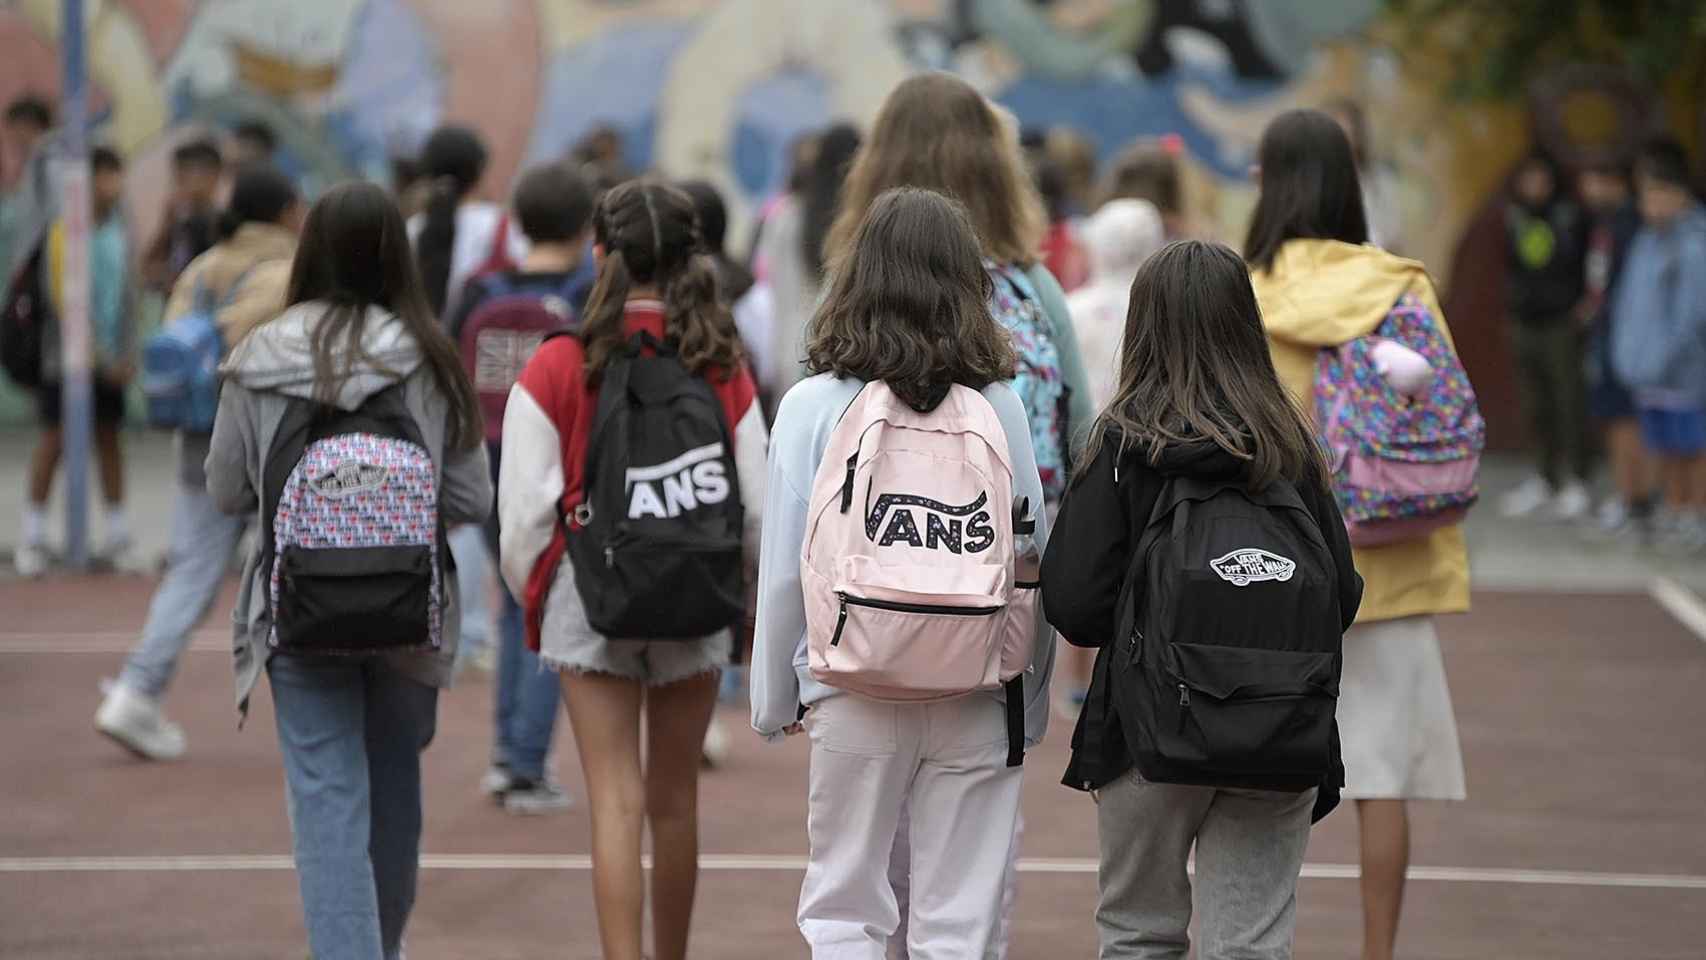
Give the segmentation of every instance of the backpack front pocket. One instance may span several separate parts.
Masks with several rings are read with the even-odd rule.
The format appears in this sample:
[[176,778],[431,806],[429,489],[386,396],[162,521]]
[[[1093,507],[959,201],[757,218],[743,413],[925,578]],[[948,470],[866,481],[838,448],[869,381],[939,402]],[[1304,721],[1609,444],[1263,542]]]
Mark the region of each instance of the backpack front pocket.
[[1169,645],[1167,669],[1153,672],[1161,752],[1207,774],[1232,777],[1308,777],[1325,775],[1331,762],[1331,742],[1338,686],[1336,653],[1282,651],[1242,647],[1177,643]]
[[274,644],[281,652],[314,653],[360,653],[425,646],[431,642],[433,611],[433,550],[426,545],[359,548],[286,548],[279,558],[279,579]]

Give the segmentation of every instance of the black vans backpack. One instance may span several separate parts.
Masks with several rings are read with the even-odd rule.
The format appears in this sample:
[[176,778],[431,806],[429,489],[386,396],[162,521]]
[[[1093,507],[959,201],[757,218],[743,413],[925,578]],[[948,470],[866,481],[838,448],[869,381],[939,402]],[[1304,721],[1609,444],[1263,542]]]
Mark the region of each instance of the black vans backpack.
[[54,312],[42,279],[43,243],[37,242],[15,275],[9,278],[0,307],[0,366],[17,387],[30,388],[40,386],[44,378],[44,335],[47,327],[55,321]]
[[1300,791],[1321,784],[1337,766],[1335,716],[1341,664],[1341,627],[1334,562],[1317,524],[1289,482],[1252,494],[1242,484],[1173,477],[1162,491],[1133,559],[1118,606],[1119,646],[1112,654],[1112,695],[1130,754],[1142,777],[1153,782]]
[[445,571],[451,568],[440,510],[439,472],[404,401],[400,384],[369,397],[355,412],[291,398],[268,453],[262,493],[261,569],[272,615],[271,646],[280,653],[307,655],[363,655],[389,650],[440,647],[445,599]]
[[586,455],[584,496],[567,535],[567,550],[590,626],[605,636],[628,639],[693,639],[738,624],[745,612],[741,539],[743,512],[730,433],[719,402],[708,383],[686,370],[673,347],[642,331],[611,359],[604,371]]

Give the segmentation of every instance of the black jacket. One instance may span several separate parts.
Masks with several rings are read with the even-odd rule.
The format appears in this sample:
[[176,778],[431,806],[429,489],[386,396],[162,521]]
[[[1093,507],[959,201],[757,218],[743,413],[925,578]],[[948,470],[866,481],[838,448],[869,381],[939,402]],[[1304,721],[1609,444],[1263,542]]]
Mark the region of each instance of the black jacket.
[[1529,322],[1554,322],[1569,315],[1582,299],[1584,290],[1586,246],[1588,223],[1580,207],[1570,200],[1559,199],[1538,210],[1516,202],[1508,203],[1505,220],[1508,272],[1507,283],[1508,309],[1518,320]]
[[[1206,479],[1238,479],[1245,475],[1245,464],[1207,441],[1167,448],[1156,466],[1149,465],[1144,451],[1129,447],[1121,454],[1116,436],[1109,437],[1092,463],[1068,490],[1051,531],[1042,566],[1042,597],[1048,622],[1075,646],[1099,648],[1090,691],[1072,736],[1073,755],[1062,783],[1076,789],[1098,789],[1128,772],[1133,767],[1107,687],[1108,658],[1115,629],[1115,609],[1131,557],[1169,476],[1185,475]],[[1332,493],[1322,485],[1298,486],[1300,498],[1321,529],[1338,574],[1338,593],[1342,623],[1347,629],[1355,619],[1363,584],[1355,569],[1345,527]],[[1337,783],[1324,787],[1316,806],[1317,820],[1337,803]]]

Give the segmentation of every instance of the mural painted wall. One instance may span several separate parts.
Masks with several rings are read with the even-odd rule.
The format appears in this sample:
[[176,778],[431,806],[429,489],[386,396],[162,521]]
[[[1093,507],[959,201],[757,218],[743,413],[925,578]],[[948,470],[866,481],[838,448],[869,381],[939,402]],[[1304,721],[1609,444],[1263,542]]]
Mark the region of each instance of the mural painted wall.
[[[384,176],[389,156],[410,153],[433,126],[450,120],[478,127],[490,141],[494,160],[483,192],[500,197],[521,165],[558,155],[600,125],[623,132],[631,166],[713,179],[734,199],[733,228],[783,180],[785,149],[798,134],[837,119],[868,122],[895,81],[920,68],[955,70],[1014,111],[1025,125],[1078,127],[1106,158],[1134,138],[1174,134],[1183,146],[1194,219],[1224,239],[1237,241],[1254,196],[1247,173],[1256,139],[1268,117],[1294,105],[1351,93],[1366,104],[1381,160],[1393,170],[1406,223],[1402,248],[1445,272],[1458,238],[1524,143],[1523,125],[1513,112],[1446,110],[1405,73],[1415,70],[1379,43],[1376,0],[483,0],[86,0],[98,134],[131,157],[130,211],[135,233],[147,235],[159,214],[169,150],[186,136],[258,116],[280,133],[284,163],[312,187],[353,175]],[[58,0],[15,0],[0,9],[0,97],[58,88]]]

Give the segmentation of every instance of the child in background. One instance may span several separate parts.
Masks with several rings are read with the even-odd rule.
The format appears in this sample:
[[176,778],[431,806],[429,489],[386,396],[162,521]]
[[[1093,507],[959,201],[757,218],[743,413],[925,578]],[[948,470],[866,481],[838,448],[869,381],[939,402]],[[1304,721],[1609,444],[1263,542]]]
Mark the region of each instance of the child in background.
[[1630,169],[1610,162],[1588,165],[1580,172],[1577,185],[1589,218],[1584,275],[1585,294],[1580,321],[1588,329],[1588,403],[1590,415],[1602,423],[1614,492],[1603,501],[1594,519],[1599,532],[1612,537],[1641,532],[1652,510],[1653,468],[1643,444],[1634,398],[1613,369],[1611,350],[1616,320],[1612,299],[1631,244],[1642,222],[1633,197]]
[[[505,310],[545,311],[561,317],[561,330],[576,330],[576,318],[569,306],[574,288],[587,273],[582,261],[593,203],[590,185],[569,163],[561,162],[532,168],[521,176],[512,201],[513,215],[529,246],[517,267],[470,279],[448,324],[451,338],[466,351],[465,328],[471,319],[477,324],[483,308],[503,297]],[[502,608],[499,618],[495,694],[495,733],[491,766],[481,782],[481,790],[512,814],[543,814],[567,809],[572,800],[551,775],[547,765],[561,696],[556,675],[540,667],[537,655],[525,646],[523,610],[511,592],[500,587]],[[500,379],[489,387],[513,386],[514,376],[508,368],[483,372],[475,381],[482,394],[489,388],[482,378],[496,373]],[[496,556],[500,534],[495,513],[486,528],[488,550]],[[494,481],[502,463],[501,443],[487,439]],[[488,439],[500,423],[488,423]]]
[[1523,160],[1516,173],[1505,215],[1509,309],[1512,317],[1511,330],[1534,441],[1538,447],[1538,472],[1504,496],[1499,507],[1507,517],[1527,516],[1548,505],[1557,519],[1574,520],[1583,517],[1592,506],[1587,486],[1590,465],[1585,419],[1586,391],[1583,375],[1583,336],[1577,318],[1583,293],[1586,221],[1579,207],[1569,198],[1555,163],[1545,154],[1535,153]]
[[211,139],[198,138],[180,145],[173,150],[171,168],[171,193],[157,233],[142,260],[142,276],[147,288],[164,296],[169,295],[178,277],[190,262],[218,242],[218,197],[224,165],[219,148]]
[[[125,410],[125,391],[134,374],[134,294],[131,281],[127,228],[121,204],[124,182],[124,163],[111,148],[98,147],[91,151],[92,230],[88,243],[88,317],[92,348],[94,438],[105,510],[104,543],[98,555],[118,569],[129,565],[132,541],[124,506],[124,465],[119,433]],[[63,451],[62,414],[61,351],[56,328],[50,329],[43,345],[44,381],[37,393],[42,433],[31,463],[21,542],[14,559],[19,573],[27,578],[41,575],[47,567],[46,520],[47,503]],[[65,224],[60,220],[50,229],[46,251],[51,295],[61,316],[64,304],[63,271],[65,252]]]
[[1616,294],[1613,354],[1616,371],[1634,392],[1646,444],[1659,463],[1665,509],[1659,534],[1661,546],[1682,555],[1706,551],[1706,213],[1690,188],[1687,157],[1680,144],[1666,138],[1647,145],[1636,165],[1636,180],[1643,227],[1634,240]]
[[1169,135],[1157,141],[1141,140],[1131,145],[1113,161],[1107,179],[1105,200],[1124,198],[1144,200],[1153,204],[1161,215],[1165,230],[1165,240],[1170,241],[1194,235],[1196,231],[1185,209],[1183,181],[1178,158],[1181,147],[1176,135]]

